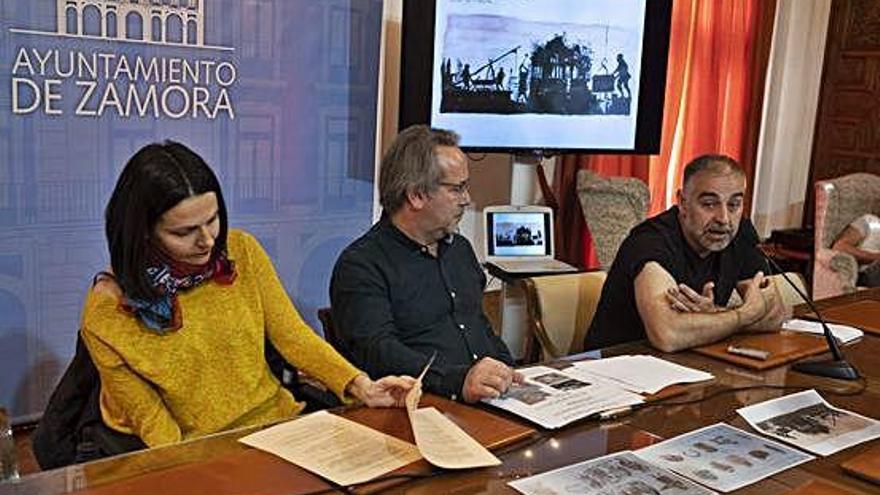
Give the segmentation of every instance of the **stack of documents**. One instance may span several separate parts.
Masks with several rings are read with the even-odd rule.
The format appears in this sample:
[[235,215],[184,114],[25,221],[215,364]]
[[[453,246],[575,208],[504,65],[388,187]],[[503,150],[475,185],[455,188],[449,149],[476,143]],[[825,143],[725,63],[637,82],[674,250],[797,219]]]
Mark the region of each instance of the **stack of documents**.
[[714,379],[713,374],[679,365],[650,355],[635,355],[633,356],[621,356],[574,363],[573,369],[570,373],[580,378],[614,384],[626,390],[637,393],[654,394],[670,385],[682,383],[694,383]]
[[563,369],[536,366],[519,370],[526,378],[522,385],[513,384],[501,398],[484,400],[489,404],[515,413],[545,428],[558,428],[580,419],[597,415],[604,412],[626,409],[644,402],[643,394],[653,394],[672,384],[700,382],[714,378],[711,374],[645,355],[636,355],[577,362]]
[[[821,322],[798,319],[792,319],[783,323],[782,328],[788,330],[821,335],[824,333]],[[834,336],[840,343],[844,344],[862,337],[865,333],[857,328],[840,324],[833,324],[829,323],[828,326]]]
[[513,384],[501,398],[483,400],[489,404],[515,413],[546,428],[559,428],[576,420],[588,417],[602,412],[636,405],[645,401],[642,396],[613,385],[583,380],[568,372],[574,368],[559,370],[543,366],[536,366],[519,370],[525,377],[524,384]]

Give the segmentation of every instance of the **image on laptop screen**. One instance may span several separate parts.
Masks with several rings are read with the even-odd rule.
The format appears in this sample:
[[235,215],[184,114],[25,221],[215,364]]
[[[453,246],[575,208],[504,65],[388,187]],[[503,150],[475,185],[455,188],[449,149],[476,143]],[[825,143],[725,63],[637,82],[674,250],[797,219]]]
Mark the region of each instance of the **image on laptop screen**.
[[550,215],[542,212],[496,212],[490,215],[489,224],[490,230],[489,234],[488,256],[548,256],[552,254],[549,236],[550,230]]

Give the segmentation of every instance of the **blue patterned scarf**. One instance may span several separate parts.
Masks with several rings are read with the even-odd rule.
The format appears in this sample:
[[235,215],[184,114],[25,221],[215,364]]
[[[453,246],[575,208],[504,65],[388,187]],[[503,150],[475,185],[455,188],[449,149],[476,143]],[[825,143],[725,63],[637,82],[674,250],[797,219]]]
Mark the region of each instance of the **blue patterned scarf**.
[[161,252],[154,259],[152,264],[145,269],[150,283],[157,295],[154,300],[137,299],[126,297],[122,307],[133,314],[150,329],[162,334],[181,329],[183,322],[182,312],[177,299],[177,292],[189,289],[209,280],[213,280],[222,285],[231,285],[236,276],[234,263],[223,254],[217,255],[203,265],[192,265],[171,260]]

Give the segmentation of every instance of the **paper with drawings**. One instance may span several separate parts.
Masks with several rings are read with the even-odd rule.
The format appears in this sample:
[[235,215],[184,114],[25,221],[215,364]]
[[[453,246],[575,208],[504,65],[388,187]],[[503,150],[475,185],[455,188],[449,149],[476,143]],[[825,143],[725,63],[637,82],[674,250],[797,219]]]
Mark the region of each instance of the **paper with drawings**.
[[831,406],[813,389],[738,409],[737,413],[759,432],[779,439],[795,446],[823,456],[829,455],[854,445],[880,437],[880,422],[849,411]]
[[598,458],[567,466],[551,471],[510,482],[509,486],[526,495],[559,495],[600,493],[606,495],[659,494],[668,495],[710,495],[715,493],[678,475],[643,460],[627,450]]
[[810,460],[815,457],[775,442],[746,432],[723,423],[717,423],[664,441],[639,450],[635,454],[652,463],[673,471],[717,491],[726,492],[738,489]]

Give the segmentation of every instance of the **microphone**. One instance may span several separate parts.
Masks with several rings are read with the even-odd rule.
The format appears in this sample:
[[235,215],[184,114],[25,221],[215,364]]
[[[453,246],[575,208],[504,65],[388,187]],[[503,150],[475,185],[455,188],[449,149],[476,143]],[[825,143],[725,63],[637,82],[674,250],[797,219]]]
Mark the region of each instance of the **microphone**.
[[796,363],[791,368],[796,371],[805,374],[848,380],[856,380],[860,378],[859,373],[855,367],[846,361],[831,330],[811,299],[789,278],[777,262],[756,246],[756,249],[767,263],[769,272],[771,266],[775,269],[805,302],[816,316],[823,329],[823,333],[832,356],[832,360],[826,361],[818,360]]

